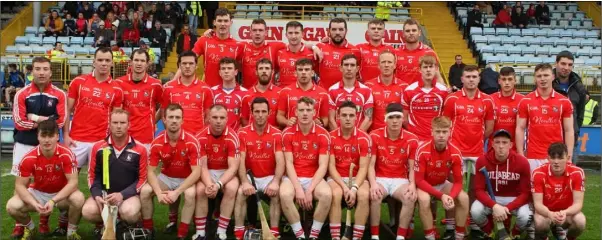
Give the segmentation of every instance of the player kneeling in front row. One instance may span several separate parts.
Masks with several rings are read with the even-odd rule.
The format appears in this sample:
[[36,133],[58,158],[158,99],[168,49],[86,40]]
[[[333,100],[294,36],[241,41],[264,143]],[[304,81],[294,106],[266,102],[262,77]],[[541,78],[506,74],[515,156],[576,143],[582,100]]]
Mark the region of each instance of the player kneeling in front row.
[[196,187],[196,197],[195,218],[196,232],[192,239],[196,240],[205,239],[206,235],[205,228],[206,228],[208,209],[208,203],[209,199],[216,199],[219,191],[223,191],[223,197],[219,209],[220,214],[218,224],[217,235],[217,239],[227,239],[226,231],[234,208],[236,194],[239,186],[239,181],[236,175],[238,170],[239,158],[239,141],[238,136],[232,129],[227,126],[228,118],[228,113],[225,107],[219,104],[215,104],[210,108],[209,117],[209,126],[200,132],[197,138],[199,142],[201,149],[205,149],[207,156],[206,160],[202,157],[201,168],[201,181],[197,182]]
[[122,109],[114,109],[110,115],[109,122],[110,135],[104,140],[96,142],[93,146],[91,151],[88,172],[88,185],[92,196],[87,199],[82,209],[82,215],[87,221],[97,224],[94,233],[99,239],[102,233],[103,221],[101,213],[105,205],[118,206],[118,214],[123,222],[131,226],[137,224],[140,219],[141,202],[138,195],[147,178],[147,167],[148,157],[146,148],[140,143],[136,141],[128,134],[129,124],[129,113]]
[[[55,206],[61,210],[68,210],[68,226],[67,239],[82,239],[76,232],[81,216],[81,211],[84,201],[84,195],[77,188],[78,184],[77,165],[74,154],[68,148],[58,144],[59,130],[57,123],[53,120],[46,120],[39,123],[37,130],[39,145],[27,153],[18,166],[18,174],[15,180],[15,187],[16,195],[9,199],[6,206],[8,214],[18,222],[23,228],[20,239],[32,239],[35,226],[28,212],[37,212],[42,216],[47,216],[51,214]],[[30,178],[34,179],[30,185]]]
[[[440,116],[432,119],[432,133],[433,139],[422,144],[418,148],[416,152],[415,176],[418,189],[418,199],[420,218],[423,224],[426,240],[435,240],[435,232],[430,205],[432,196],[441,201],[445,210],[455,210],[455,230],[447,229],[442,239],[450,239],[463,240],[465,236],[465,226],[469,208],[468,195],[462,189],[462,156],[459,149],[450,143],[451,125],[451,121],[448,117]],[[454,182],[452,183],[447,180],[451,174]]]
[[[244,231],[244,222],[247,212],[247,198],[260,191],[270,198],[270,231],[277,238],[279,234],[280,206],[279,189],[285,166],[282,148],[282,134],[280,130],[268,123],[268,117],[270,114],[269,103],[267,99],[263,97],[258,97],[252,100],[250,108],[253,118],[253,122],[248,126],[241,129],[238,134],[241,142],[240,149],[240,164],[238,172],[241,183],[236,198],[236,207],[234,211],[235,219],[235,227],[234,232],[237,239],[243,239]],[[255,178],[255,182],[256,188],[252,185],[247,176],[247,168],[252,172]],[[255,219],[248,219],[251,224],[255,223]]]
[[[196,192],[195,189],[195,184],[199,179],[201,171],[201,158],[205,158],[204,153],[200,148],[199,143],[193,135],[181,128],[183,121],[183,108],[178,104],[169,104],[163,113],[166,130],[159,134],[152,142],[150,159],[147,174],[148,183],[143,186],[140,195],[142,206],[142,210],[143,228],[150,232],[151,237],[146,239],[154,239],[153,212],[154,208],[153,201],[153,196],[157,196],[159,203],[168,205],[174,203],[183,192],[184,196],[184,204],[177,236],[180,240],[187,237],[190,222],[194,213]],[[155,170],[159,163],[159,161],[163,163],[161,173],[157,177]]]
[[283,149],[287,176],[283,178],[280,188],[280,197],[283,212],[289,223],[297,239],[307,239],[301,225],[299,213],[295,206],[295,202],[305,211],[313,209],[313,200],[317,200],[318,204],[315,208],[311,230],[309,239],[317,239],[328,214],[332,198],[331,189],[323,179],[327,171],[330,146],[330,139],[328,131],[314,122],[314,117],[316,113],[314,106],[316,102],[308,97],[301,97],[296,104],[296,113],[297,123],[283,130]]
[[[329,174],[328,183],[332,191],[332,201],[329,214],[331,236],[333,240],[340,239],[341,219],[341,203],[343,198],[347,206],[347,211],[351,211],[351,207],[356,207],[354,220],[353,231],[351,231],[351,226],[346,226],[345,235],[348,239],[361,239],[363,235],[369,212],[369,191],[370,187],[366,178],[369,165],[371,150],[371,142],[368,134],[356,127],[357,114],[358,114],[356,105],[350,101],[345,101],[340,106],[338,111],[340,124],[338,129],[330,133],[332,152],[329,163]],[[350,169],[352,164],[355,166],[350,176]]]
[[389,196],[396,200],[402,202],[402,207],[399,219],[399,225],[397,233],[397,239],[402,239],[409,238],[408,233],[408,227],[412,218],[417,197],[416,192],[416,186],[414,178],[414,162],[415,154],[418,144],[418,139],[414,134],[402,129],[403,115],[403,108],[401,104],[397,103],[392,103],[387,106],[385,118],[386,127],[374,130],[370,134],[372,141],[372,153],[368,176],[370,181],[370,197],[371,199],[370,216],[372,239],[378,239],[380,221],[381,203],[384,198]]
[[[586,218],[582,211],[585,186],[585,176],[583,170],[570,162],[569,152],[565,144],[558,142],[550,145],[548,149],[548,156],[549,162],[535,169],[532,174],[532,186],[533,202],[535,210],[534,216],[536,236],[537,239],[547,239],[547,234],[552,226],[564,229],[555,237],[558,239],[575,239],[585,230],[586,222]],[[569,230],[566,234],[564,230]]]
[[[494,133],[492,140],[492,149],[476,160],[475,192],[476,200],[471,207],[471,216],[475,223],[480,227],[482,232],[479,235],[478,239],[488,239],[495,224],[497,239],[510,239],[509,235],[503,227],[503,222],[512,217],[512,215],[516,216],[515,226],[511,233],[515,237],[520,237],[520,233],[525,230],[532,214],[528,204],[530,199],[530,170],[528,160],[523,156],[517,154],[512,150],[512,142],[511,133],[502,129]],[[488,220],[488,215],[492,215],[493,222]],[[476,232],[472,230],[471,235]],[[486,170],[487,177],[484,172]]]

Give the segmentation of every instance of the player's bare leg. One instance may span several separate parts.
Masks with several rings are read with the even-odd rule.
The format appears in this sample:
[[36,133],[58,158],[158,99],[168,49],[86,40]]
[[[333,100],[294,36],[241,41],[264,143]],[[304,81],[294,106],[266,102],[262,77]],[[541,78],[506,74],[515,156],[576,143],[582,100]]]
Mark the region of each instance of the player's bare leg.
[[133,196],[123,201],[123,203],[119,206],[118,211],[120,216],[122,220],[131,225],[135,224],[140,220],[141,216],[141,204],[139,196]]
[[416,202],[411,199],[410,200],[410,196],[405,196],[404,194],[409,186],[408,184],[403,184],[397,188],[393,194],[393,198],[398,201],[402,202],[402,208],[400,212],[399,219],[399,226],[397,232],[398,239],[401,237],[407,238],[408,229],[414,210],[415,204]]
[[68,198],[63,200],[56,203],[56,207],[61,211],[68,211],[68,217],[67,238],[76,232],[78,228],[78,225],[81,219],[82,214],[82,210],[85,200],[83,193],[77,190],[71,194]]
[[278,234],[279,232],[278,227],[279,227],[281,212],[281,205],[280,198],[277,194],[275,197],[270,198],[270,210],[269,212],[270,220],[269,224],[273,234],[275,230]]
[[199,237],[206,237],[206,228],[208,209],[208,197],[205,192],[206,186],[200,181],[196,183],[196,188],[195,192],[196,196],[195,203],[195,211],[194,217],[196,232],[192,239]]
[[370,190],[369,184],[366,180],[359,188],[357,193],[355,214],[354,215],[353,238],[361,239],[364,235],[365,227],[370,211],[369,189]]
[[[239,231],[240,233],[235,237],[239,238],[242,238],[241,234],[244,234],[244,221],[247,215],[247,199],[248,197],[243,193],[242,188],[243,187],[239,187],[237,193],[235,202],[237,207],[234,210],[234,214],[235,228],[234,226],[235,236]],[[253,219],[248,221],[253,222]]]
[[[381,214],[381,208],[382,200],[384,199],[384,195],[383,197],[376,199],[370,199],[370,205],[369,209],[370,215],[371,236],[372,239],[379,239],[380,220]],[[383,188],[383,186],[379,183],[375,183],[381,188]]]
[[[453,211],[455,212],[454,218],[456,223],[455,232],[455,239],[463,239],[465,235],[466,231],[466,222],[468,217],[469,211],[469,198],[465,191],[461,191],[454,199],[454,207]],[[442,190],[443,194],[449,194],[453,185],[447,181]]]
[[433,218],[431,210],[431,196],[427,192],[417,189],[417,200],[419,208],[419,212],[420,218],[422,222],[424,231],[425,239],[430,240],[435,240],[435,234],[436,230],[434,229],[433,222]]
[[22,200],[18,195],[14,195],[11,199],[8,200],[6,207],[7,213],[14,219],[15,219],[18,226],[24,226],[23,232],[20,232],[21,237],[26,237],[32,235],[35,227],[35,225],[30,216],[28,212],[34,212],[36,211],[33,206],[29,205],[22,201]]
[[324,180],[320,180],[320,183],[317,184],[313,192],[313,198],[318,201],[317,205],[314,209],[313,223],[311,229],[310,238],[317,238],[326,219],[328,215],[332,201],[332,192],[329,186]]
[[217,232],[218,236],[226,235],[226,231],[230,221],[234,208],[235,201],[233,201],[236,197],[238,190],[239,186],[239,182],[238,178],[234,177],[229,182],[225,184],[223,191],[223,197],[220,206],[220,213]]
[[585,215],[581,212],[577,214],[572,216],[567,216],[565,225],[568,225],[567,239],[572,240],[570,239],[575,239],[582,234],[582,233],[585,229],[586,225],[586,219]]
[[[142,207],[141,208],[141,212],[143,223],[144,228],[152,231],[154,228],[153,219],[154,207],[154,203],[153,198],[155,194],[150,184],[147,183],[142,186],[140,193],[140,199]],[[167,190],[168,188],[162,181],[158,181],[160,186],[161,190]]]
[[169,222],[164,230],[164,233],[172,233],[176,231],[177,222],[180,203],[180,197],[178,197],[175,202],[169,205],[169,207],[168,218]]
[[342,215],[341,203],[343,196],[343,191],[339,184],[334,181],[329,181],[328,184],[330,186],[332,193],[332,199],[330,208],[329,219],[330,231],[332,239],[340,239],[341,233],[341,213]]
[[282,207],[282,211],[291,226],[292,229],[297,238],[304,238],[305,234],[302,228],[300,221],[300,217],[297,209],[295,205],[295,193],[294,186],[288,178],[283,178],[281,183],[280,190],[280,198]]
[[546,239],[552,223],[551,219],[550,219],[539,214],[538,213],[534,213],[534,219],[535,235],[535,239]]

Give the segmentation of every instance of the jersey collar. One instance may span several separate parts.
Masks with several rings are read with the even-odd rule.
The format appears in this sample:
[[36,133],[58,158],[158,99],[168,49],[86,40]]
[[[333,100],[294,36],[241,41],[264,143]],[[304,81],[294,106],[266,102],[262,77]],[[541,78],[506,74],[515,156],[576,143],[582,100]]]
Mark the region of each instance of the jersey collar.
[[349,43],[346,38],[343,43],[339,46],[340,45],[335,45],[333,41],[332,43],[332,39],[329,39],[329,40],[328,44],[332,46],[332,47],[339,48],[349,48]]
[[[311,85],[312,83],[312,88],[310,88],[311,91],[315,91],[316,89],[316,84],[312,82]],[[299,86],[298,81],[296,84],[296,88],[299,89],[301,89],[302,91],[306,91],[304,90]]]
[[[113,80],[111,74],[109,74],[107,80],[106,80],[103,82],[112,83]],[[95,70],[93,70],[90,74],[90,76],[96,80],[97,82],[95,75]]]
[[[57,142],[57,145],[55,147],[54,154],[52,154],[56,156],[59,155],[59,146]],[[43,156],[43,155],[41,151],[40,146],[36,147],[37,153],[38,158],[39,156]]]
[[497,93],[499,98],[510,98],[511,100],[515,100],[516,94],[516,90],[515,88],[510,96],[503,96],[502,92],[501,91],[501,90]]
[[[383,135],[387,140],[388,138],[388,128],[386,125],[384,128],[384,135]],[[404,130],[402,129],[401,128],[399,138],[396,140],[403,139],[404,137]]]
[[[398,81],[397,77],[393,77],[391,84],[392,85],[398,85]],[[381,80],[381,76],[379,75],[377,79],[377,82],[382,85],[384,85],[383,81]]]
[[[128,139],[128,143],[125,145],[124,149],[129,147],[131,145],[135,144],[135,141],[131,135],[128,135],[129,141]],[[110,133],[105,140],[106,140],[107,144],[111,146],[112,148],[113,146],[113,141],[112,136]]]
[[[165,130],[164,135],[164,142],[165,144],[169,143],[169,138],[167,132],[167,130]],[[183,129],[180,130],[180,135],[179,139],[182,140],[186,139],[185,138],[185,130]]]
[[[268,88],[267,86],[266,91],[269,90],[271,90],[269,91],[273,90],[274,85],[270,82],[268,85]],[[262,93],[257,89],[257,85],[254,85],[252,88],[253,92],[256,93]]]
[[[475,98],[480,99],[481,97],[481,91],[477,89],[476,90]],[[464,88],[462,88],[461,91],[463,97],[467,97],[467,93],[466,93]]]
[[[437,80],[434,76],[433,79],[431,81],[431,86],[432,88],[436,88]],[[418,86],[421,88],[425,87],[424,86],[424,80],[420,80],[422,81],[418,81]]]
[[[127,77],[130,82],[134,82],[133,77],[133,73],[129,73],[131,74],[127,74]],[[142,80],[143,83],[147,83],[147,80],[149,76],[146,72]]]
[[[264,130],[264,134],[267,134],[265,133],[269,134],[270,132],[270,130],[272,126],[266,122],[266,126]],[[250,129],[252,132],[256,132],[256,130],[253,123],[250,124]]]
[[[557,97],[556,96],[556,91],[554,90],[552,90],[550,96],[548,97],[553,98]],[[541,96],[538,89],[537,89],[533,92],[535,92],[535,96],[538,98],[542,97]]]
[[[299,51],[295,52],[294,53],[299,53],[304,51],[306,46],[305,45],[304,43],[300,43],[301,45],[301,49],[300,47]],[[288,43],[286,46],[286,51],[289,52],[293,53],[290,49],[290,45]]]
[[[337,134],[340,138],[341,137],[343,136],[342,132],[342,128],[340,126],[337,130]],[[354,127],[353,132],[351,136],[352,138],[357,136],[357,129],[358,131],[357,127]]]
[[[360,88],[359,81],[356,79],[354,83],[354,89],[356,89]],[[347,90],[345,89],[344,80],[342,80],[338,83],[340,84],[340,88],[344,90]]]
[[[192,83],[192,85],[194,85],[198,84],[198,80],[199,81],[196,75],[195,73],[194,80]],[[181,76],[177,79],[177,83],[180,85],[184,85],[183,84],[181,81]]]
[[[562,176],[566,176],[566,177],[570,176],[569,172],[569,168],[571,164],[571,163],[566,162],[568,163],[566,164],[564,174],[563,172]],[[548,163],[547,165],[548,175],[550,176],[554,176],[552,171],[551,170],[551,164]]]
[[[223,129],[221,136],[220,134],[220,138],[222,136],[226,136],[228,135],[229,127],[226,126],[224,130]],[[211,131],[211,127],[209,127],[211,126],[207,127],[207,135],[212,135]]]
[[[315,133],[316,129],[316,125],[315,122],[312,122],[311,131],[311,133]],[[296,126],[296,130],[297,132],[301,132],[299,125],[299,123],[298,123],[294,126]]]

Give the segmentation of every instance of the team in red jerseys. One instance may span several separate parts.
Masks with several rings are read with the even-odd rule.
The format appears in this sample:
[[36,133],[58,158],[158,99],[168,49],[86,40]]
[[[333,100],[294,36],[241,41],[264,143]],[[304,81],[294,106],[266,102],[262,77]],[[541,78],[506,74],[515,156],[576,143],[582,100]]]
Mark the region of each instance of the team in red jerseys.
[[[111,51],[100,47],[94,55],[94,72],[74,78],[68,90],[67,112],[74,115],[65,134],[65,146],[57,145],[59,127],[52,120],[40,122],[37,127],[39,144],[20,161],[15,195],[7,204],[8,214],[18,222],[13,235],[24,238],[33,234],[34,226],[27,212],[49,215],[55,205],[68,214],[67,239],[81,239],[76,232],[80,216],[97,224],[96,234],[102,233],[101,209],[105,205],[118,205],[121,217],[130,228],[141,227],[148,239],[154,239],[153,197],[170,208],[167,232],[176,232],[178,239],[189,239],[188,226],[195,224],[194,240],[207,238],[207,225],[214,214],[209,212],[209,201],[222,198],[217,210],[217,239],[226,239],[228,226],[234,214],[234,235],[238,240],[246,237],[247,198],[261,191],[270,201],[270,232],[280,237],[279,220],[283,213],[297,239],[323,237],[323,225],[328,217],[330,238],[340,240],[343,234],[341,223],[342,207],[355,208],[354,224],[344,227],[352,229],[352,239],[362,239],[368,220],[371,239],[380,239],[381,202],[399,202],[403,207],[391,216],[397,224],[396,240],[412,238],[414,208],[418,208],[426,240],[438,237],[433,222],[432,200],[440,200],[447,213],[443,239],[465,239],[468,219],[475,223],[470,234],[479,239],[488,239],[497,224],[516,216],[515,225],[508,237],[526,232],[528,239],[544,236],[551,228],[556,237],[574,239],[585,230],[585,217],[582,211],[585,175],[581,169],[568,162],[574,146],[572,103],[552,89],[553,69],[547,63],[535,67],[536,90],[524,96],[515,91],[516,78],[513,68],[500,69],[500,92],[489,95],[478,91],[479,73],[477,66],[467,66],[462,73],[463,89],[454,93],[443,83],[435,52],[418,41],[421,33],[415,20],[407,20],[403,27],[405,44],[398,50],[382,43],[385,22],[376,19],[368,23],[368,42],[354,46],[346,41],[347,23],[338,17],[330,21],[328,39],[314,46],[303,44],[303,25],[293,20],[286,25],[288,44],[265,41],[267,24],[260,18],[250,25],[252,42],[238,42],[229,35],[233,15],[221,8],[216,11],[215,30],[197,40],[193,51],[185,51],[178,57],[178,76],[165,84],[145,74],[150,59],[146,51],[136,50],[131,55],[131,73],[115,80],[110,77]],[[87,200],[77,189],[77,170],[89,161],[89,186],[93,197]],[[297,207],[314,211],[310,232],[305,234]],[[203,55],[204,77],[196,76],[197,56]],[[105,160],[110,161],[110,181],[104,182]],[[160,118],[166,129],[155,137],[155,127]],[[184,203],[179,223],[177,215],[181,196]],[[240,72],[243,82],[236,82]],[[155,173],[161,161],[161,172]]]

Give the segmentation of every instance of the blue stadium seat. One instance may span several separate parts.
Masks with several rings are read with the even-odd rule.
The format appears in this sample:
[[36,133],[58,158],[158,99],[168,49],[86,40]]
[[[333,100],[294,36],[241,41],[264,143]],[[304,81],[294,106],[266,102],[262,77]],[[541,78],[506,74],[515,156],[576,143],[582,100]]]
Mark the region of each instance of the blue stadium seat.
[[577,19],[574,19],[570,21],[570,25],[572,26],[579,27],[581,26],[581,20]]
[[521,32],[520,29],[519,29],[512,28],[508,30],[508,35],[511,36],[521,36]]
[[260,6],[256,5],[249,5],[248,8],[248,10],[259,11],[261,9]]
[[508,51],[506,47],[502,46],[500,47],[495,47],[494,49],[494,53],[495,55],[499,55],[503,54],[506,55]]
[[39,36],[43,35],[46,30],[44,26],[40,26],[38,29],[38,36]]
[[488,45],[489,44],[501,44],[502,42],[502,37],[496,36],[487,36]]
[[567,29],[561,32],[560,33],[560,37],[572,37],[574,32],[575,31],[571,29]]
[[534,36],[541,36],[546,37],[547,35],[547,30],[539,29],[535,29],[533,30]]
[[42,45],[43,39],[42,37],[29,37],[29,44],[32,45]]
[[356,13],[352,13],[354,14],[349,14],[349,19],[351,20],[355,20],[360,21],[361,19],[361,15]]
[[72,47],[74,52],[76,53],[74,54],[83,55],[87,55],[89,52],[88,48],[85,48],[81,46],[75,46],[73,47]]
[[500,28],[495,28],[496,35],[501,36],[507,36],[508,34],[508,30],[507,28],[499,27]]
[[495,49],[493,46],[487,45],[488,46],[484,46],[481,50],[481,53],[494,53]]
[[238,11],[245,10],[249,9],[247,7],[249,6],[241,4],[237,4],[235,9]]
[[259,7],[261,8],[259,9],[264,10],[272,10],[272,6],[270,5],[263,5]]
[[351,7],[349,8],[348,9],[348,13],[358,13],[360,12],[359,8],[355,7]]
[[259,16],[259,12],[248,12],[247,14],[247,18],[252,19],[258,18]]
[[485,60],[486,64],[493,63],[499,63],[501,60],[501,58],[497,56],[488,56]]
[[591,30],[593,31],[586,31],[585,33],[585,37],[588,38],[598,38],[599,34],[597,31]]
[[68,37],[59,36],[56,41],[59,42],[60,42],[64,45],[69,46],[70,44],[70,38]]
[[578,19],[584,19],[585,17],[585,13],[581,12],[576,12],[575,14],[575,18]]
[[581,38],[585,38],[586,36],[586,32],[588,31],[578,30],[576,31],[571,32],[573,33],[572,36],[567,36],[570,37]]
[[398,14],[405,15],[409,15],[409,11],[406,9],[396,9],[396,11]]
[[534,29],[522,29],[522,36],[532,36],[536,35],[534,33]]
[[80,46],[83,45],[83,37],[71,37],[71,45],[76,45]]
[[523,84],[534,84],[534,75],[533,70],[527,69],[521,71],[521,75],[523,79]]
[[585,64],[585,58],[579,58],[579,57],[575,59],[574,62],[575,65],[581,65]]
[[18,46],[17,49],[18,53],[21,54],[30,54],[32,53],[32,49],[28,46]]
[[18,50],[16,46],[14,46],[10,45],[12,46],[7,46],[5,50],[5,53],[8,54],[17,54],[18,52]]
[[38,28],[32,26],[28,26],[27,28],[26,26],[25,33],[28,34],[37,34],[38,32]]
[[554,46],[564,45],[568,45],[568,38],[559,38],[555,41]]
[[487,37],[479,35],[476,35],[471,38],[473,38],[473,42],[476,43],[487,43]]
[[541,47],[535,47],[535,54],[539,56],[545,56],[543,55],[547,56],[549,52],[549,47],[545,46]]
[[270,12],[261,12],[260,14],[260,18],[265,19],[271,19],[272,17],[272,13]]
[[543,63],[547,63],[551,64],[555,63],[555,56],[551,57],[549,57],[543,58]]
[[336,7],[335,10],[337,12],[348,12],[348,9],[345,7]]
[[477,43],[476,42],[475,47],[478,53],[480,53],[482,49],[486,46],[490,46],[485,43]]
[[478,27],[471,27],[470,30],[470,35],[483,35],[483,31],[482,28]]
[[501,37],[501,43],[505,45],[506,44],[514,45],[515,41],[515,38],[511,37],[503,36],[505,37]]
[[335,8],[333,7],[324,7],[323,10],[325,12],[335,12]]
[[517,64],[525,64],[529,63],[529,59],[530,58],[521,56],[517,56],[514,58],[514,62]]
[[[362,8],[361,7],[360,12],[365,13],[371,13],[375,12],[373,10],[373,8]],[[324,11],[326,11],[325,9]]]
[[546,38],[543,38],[541,41],[541,45],[554,45],[555,41],[559,38],[557,37],[550,37]]
[[86,45],[90,45],[90,46],[94,44],[94,37],[88,37],[84,38],[83,44]]
[[566,45],[571,46],[581,46],[581,41],[578,39],[574,39],[570,38],[572,39],[568,39]]
[[25,36],[17,36],[15,39],[15,44],[17,44],[28,45],[29,43],[29,38]]
[[529,47],[525,46],[520,49],[522,49],[522,53],[525,54],[530,54],[534,55],[536,53],[536,49],[533,47]]
[[560,33],[560,32],[555,31],[555,29],[550,29],[546,30],[547,32],[546,36],[549,37],[559,37]]
[[468,13],[467,9],[458,9],[457,7],[457,16],[459,17],[463,17],[467,16],[467,11]]
[[32,53],[35,54],[45,54],[48,49],[44,47],[40,46],[33,46],[32,49]]
[[587,49],[578,49],[576,53],[576,54],[578,57],[582,57],[584,56],[589,57],[590,55],[590,51]]
[[569,25],[569,20],[565,19],[562,19],[558,20],[558,26],[563,27],[568,27]]
[[500,56],[500,62],[503,63],[514,63],[513,57],[509,56]]
[[374,18],[374,15],[373,14],[363,13],[365,14],[361,14],[361,16],[364,21],[368,21]]
[[573,19],[574,17],[574,12],[565,12],[563,18],[566,19]]
[[513,46],[513,47],[507,49],[507,51],[509,55],[514,54],[519,54],[519,56],[522,52],[522,51],[521,47],[517,46]]
[[132,48],[128,47],[127,48],[123,48],[125,54],[129,56],[132,54],[133,50]]
[[518,44],[527,45],[529,41],[528,39],[530,38],[526,37],[514,37],[515,39],[515,45],[520,45]]
[[68,46],[64,46],[63,49],[66,54],[71,55],[75,55],[75,51],[73,47]]
[[483,35],[496,35],[496,30],[493,28],[483,28]]
[[536,64],[543,63],[543,59],[538,57],[534,57],[529,59],[529,64]]
[[568,6],[568,11],[574,12],[578,11],[578,6],[576,5],[572,4]]
[[598,66],[602,63],[600,63],[600,58],[593,58],[589,59],[586,59],[584,64],[590,66]]
[[347,14],[339,13],[337,13],[336,16],[337,18],[341,18],[346,19],[348,18]]
[[558,19],[562,18],[562,13],[560,12],[551,12],[551,18],[554,19]]
[[597,57],[602,56],[602,51],[601,53],[600,49],[591,49],[590,51],[590,55],[593,57]]
[[536,38],[527,38],[527,44],[530,46],[539,46],[541,43],[541,39],[543,38],[538,37]]
[[583,26],[585,27],[589,27],[590,29],[593,25],[593,23],[591,19],[584,19],[583,22]]
[[88,46],[87,45],[88,50],[88,54],[93,55],[96,51],[97,48],[96,47]]

